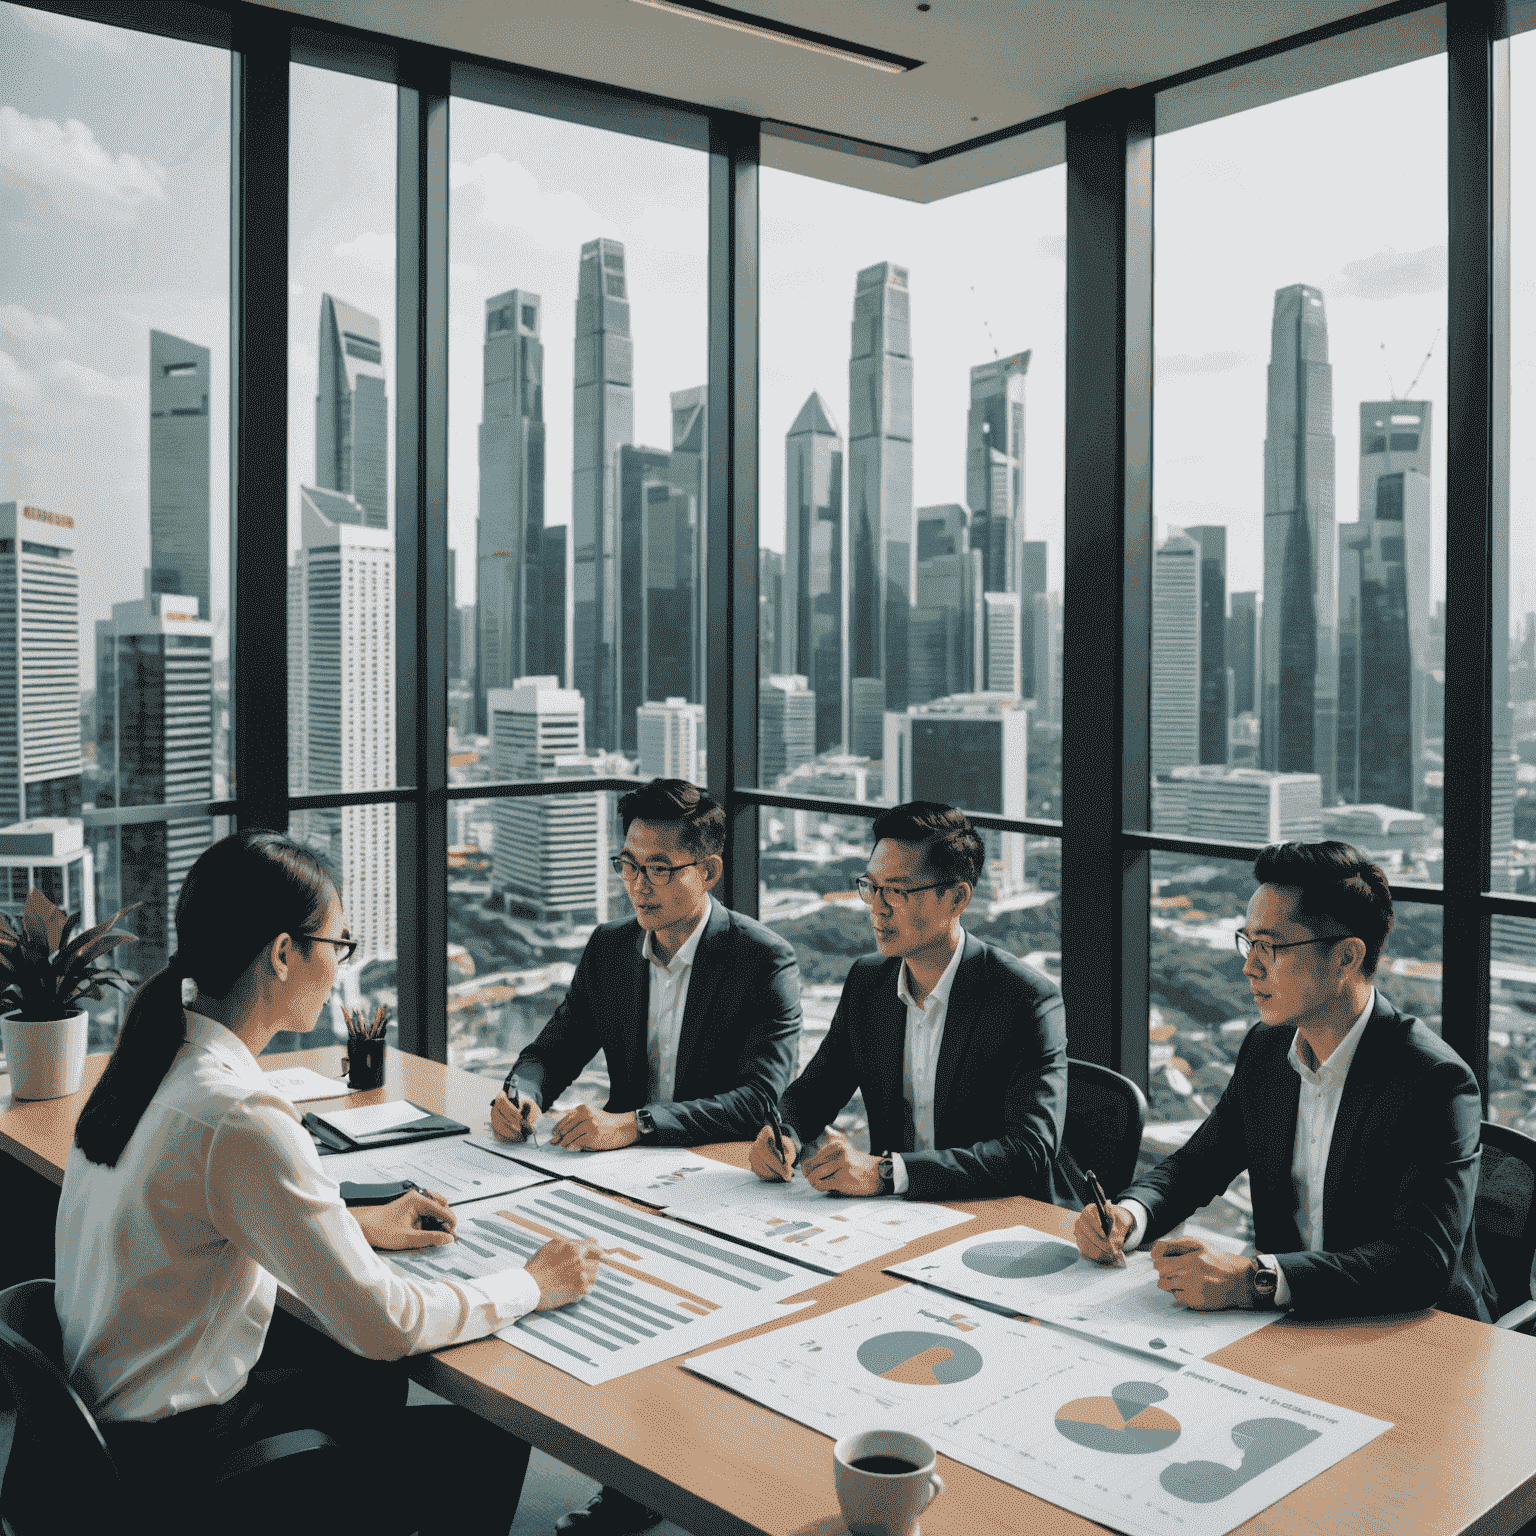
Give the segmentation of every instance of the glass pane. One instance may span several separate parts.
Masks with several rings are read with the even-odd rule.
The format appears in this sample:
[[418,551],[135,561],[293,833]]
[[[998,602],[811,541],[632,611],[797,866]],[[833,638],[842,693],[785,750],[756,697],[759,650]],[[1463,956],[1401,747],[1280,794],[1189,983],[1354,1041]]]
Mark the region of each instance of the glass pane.
[[1495,915],[1492,938],[1488,1117],[1536,1138],[1536,921]]
[[[1154,830],[1232,842],[1335,836],[1379,853],[1410,879],[1440,880],[1443,760],[1446,237],[1446,64],[1442,55],[1161,136],[1157,144],[1156,406],[1151,717]],[[1382,140],[1385,122],[1417,124],[1411,149]]]
[[688,150],[455,99],[452,103],[450,433],[450,756],[495,778],[558,776],[554,760],[516,764],[494,740],[493,717],[511,711],[520,679],[544,679],[579,693],[583,708],[573,734],[546,751],[593,762],[603,774],[638,771],[704,782],[704,697],[708,191],[706,155]]
[[[922,207],[765,168],[762,183],[759,785],[795,793],[855,799],[939,798],[996,814],[1059,817],[1060,658],[1063,453],[1065,177],[1057,168]],[[935,755],[922,739],[961,736],[969,745]]]

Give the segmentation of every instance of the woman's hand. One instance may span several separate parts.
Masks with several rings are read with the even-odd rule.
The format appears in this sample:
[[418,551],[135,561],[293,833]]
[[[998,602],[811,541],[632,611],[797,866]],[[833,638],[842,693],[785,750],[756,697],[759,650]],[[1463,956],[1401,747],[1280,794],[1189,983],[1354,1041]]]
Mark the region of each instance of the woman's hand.
[[380,1206],[354,1208],[352,1212],[370,1245],[377,1249],[392,1250],[444,1246],[455,1241],[456,1218],[445,1197],[430,1191],[409,1191],[396,1200]]

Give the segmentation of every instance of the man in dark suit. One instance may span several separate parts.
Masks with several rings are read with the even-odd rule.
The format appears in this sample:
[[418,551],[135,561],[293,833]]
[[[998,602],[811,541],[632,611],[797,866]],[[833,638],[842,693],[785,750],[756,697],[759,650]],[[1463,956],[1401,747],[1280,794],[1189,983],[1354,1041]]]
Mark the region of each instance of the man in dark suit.
[[[1106,1239],[1096,1213],[1084,1212],[1074,1233],[1083,1254],[1104,1263],[1150,1236],[1160,1286],[1194,1309],[1279,1306],[1307,1319],[1355,1316],[1433,1307],[1489,1322],[1495,1293],[1477,1251],[1473,1222],[1482,1106],[1474,1075],[1457,1054],[1416,1018],[1404,1016],[1371,985],[1393,919],[1390,891],[1383,872],[1350,845],[1327,843],[1271,845],[1255,863],[1256,891],[1237,942],[1261,1023],[1244,1038],[1232,1078],[1218,1104],[1188,1142],[1138,1181],[1111,1207],[1112,1231]],[[1165,1233],[1227,1188],[1244,1167],[1249,1170],[1258,1257],[1251,1260]]]
[[875,847],[858,891],[869,906],[878,953],[853,962],[830,1029],[810,1064],[780,1100],[785,1156],[779,1159],[772,1127],[763,1126],[750,1152],[751,1167],[763,1180],[789,1180],[801,1149],[817,1139],[858,1089],[863,1095],[874,1153],[861,1153],[834,1129],[801,1166],[813,1187],[856,1197],[890,1193],[940,1200],[1024,1194],[1047,1200],[1071,1198],[1055,1167],[1063,1136],[1067,1090],[1067,1052],[1063,1009],[1058,987],[1007,952],[966,934],[960,923],[984,865],[983,842],[961,811],[936,802],[915,801],[884,812],[873,824]]
[[[613,863],[626,885],[635,916],[596,927],[583,952],[567,994],[537,1039],[521,1052],[492,1108],[492,1128],[503,1139],[520,1140],[601,1049],[606,1061],[611,1093],[603,1110],[580,1104],[558,1119],[551,1139],[562,1146],[595,1151],[631,1145],[683,1146],[751,1138],[788,1082],[797,1060],[801,1018],[797,961],[792,946],[764,925],[725,908],[709,895],[723,873],[724,812],[710,797],[686,781],[657,779],[619,800],[626,842]],[[661,1517],[613,1489],[603,1488],[584,1509],[562,1517],[556,1530],[608,1536],[650,1528]]]

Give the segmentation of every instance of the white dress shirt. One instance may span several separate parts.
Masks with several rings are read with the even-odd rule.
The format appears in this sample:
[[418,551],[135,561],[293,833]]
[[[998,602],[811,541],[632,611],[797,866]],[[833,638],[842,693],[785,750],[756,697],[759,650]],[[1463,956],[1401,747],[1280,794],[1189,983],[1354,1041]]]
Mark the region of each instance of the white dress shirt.
[[[903,1060],[903,1095],[914,1124],[914,1151],[934,1150],[936,1073],[943,1037],[949,998],[965,946],[965,933],[961,928],[955,952],[935,986],[921,1003],[911,993],[906,962],[899,965],[896,992],[906,1009],[906,1024]],[[894,1193],[906,1193],[910,1181],[900,1152],[892,1152]]]
[[653,932],[645,931],[641,952],[649,964],[647,1028],[648,1103],[671,1103],[675,1098],[677,1052],[694,958],[711,915],[712,899],[706,895],[704,913],[688,937],[667,964],[663,965],[655,952]]
[[265,1087],[265,1074],[242,1041],[219,1023],[187,1011],[185,1042],[113,1168],[89,1162],[77,1145],[69,1152],[56,1226],[56,1306],[62,1327],[64,1368],[96,1416],[107,1421],[150,1421],[227,1401],[241,1389],[262,1350],[280,1282],[307,1304],[332,1336],[362,1357],[393,1359],[485,1336],[531,1310],[539,1300],[538,1284],[521,1269],[471,1281],[423,1282],[402,1278],[371,1249],[291,1104]]
[[[1314,1069],[1302,1057],[1303,1038],[1298,1030],[1292,1037],[1287,1058],[1301,1080],[1291,1168],[1297,1227],[1307,1251],[1323,1252],[1324,1185],[1333,1131],[1348,1072],[1377,1000],[1373,987],[1367,1003],[1347,1034],[1326,1060]],[[1133,1228],[1124,1250],[1129,1251],[1139,1245],[1149,1215],[1141,1203],[1132,1199],[1120,1202],[1133,1216]],[[1273,1255],[1260,1254],[1256,1258],[1277,1275],[1276,1306],[1289,1307],[1291,1296],[1286,1276]]]

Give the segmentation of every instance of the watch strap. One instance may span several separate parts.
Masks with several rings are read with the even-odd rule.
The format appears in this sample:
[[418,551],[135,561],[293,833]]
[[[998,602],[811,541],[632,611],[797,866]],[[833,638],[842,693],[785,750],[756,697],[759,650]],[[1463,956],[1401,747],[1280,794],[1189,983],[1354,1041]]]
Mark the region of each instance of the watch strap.
[[890,1151],[886,1151],[881,1154],[878,1164],[879,1190],[879,1195],[887,1195],[893,1193],[895,1188],[894,1177],[894,1165]]
[[656,1135],[656,1128],[654,1120],[648,1108],[641,1107],[636,1110],[636,1118],[638,1134],[640,1138]]

